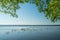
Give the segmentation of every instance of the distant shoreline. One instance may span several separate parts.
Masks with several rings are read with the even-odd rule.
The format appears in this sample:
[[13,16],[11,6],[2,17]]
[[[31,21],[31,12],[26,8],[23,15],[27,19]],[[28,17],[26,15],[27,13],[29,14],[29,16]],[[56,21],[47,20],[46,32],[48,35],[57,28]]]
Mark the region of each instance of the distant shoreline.
[[60,25],[0,25],[1,26],[60,26]]

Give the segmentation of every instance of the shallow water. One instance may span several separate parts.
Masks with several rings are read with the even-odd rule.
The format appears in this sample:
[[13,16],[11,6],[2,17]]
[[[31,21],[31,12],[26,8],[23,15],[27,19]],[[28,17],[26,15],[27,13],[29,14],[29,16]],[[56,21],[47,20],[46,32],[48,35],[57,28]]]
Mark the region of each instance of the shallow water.
[[60,40],[60,26],[0,26],[0,40]]

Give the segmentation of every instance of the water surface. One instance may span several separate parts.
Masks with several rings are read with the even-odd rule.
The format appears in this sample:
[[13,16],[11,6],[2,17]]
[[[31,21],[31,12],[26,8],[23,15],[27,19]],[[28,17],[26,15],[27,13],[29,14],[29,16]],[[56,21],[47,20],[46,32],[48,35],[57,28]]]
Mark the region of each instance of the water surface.
[[60,40],[60,26],[0,26],[0,40]]

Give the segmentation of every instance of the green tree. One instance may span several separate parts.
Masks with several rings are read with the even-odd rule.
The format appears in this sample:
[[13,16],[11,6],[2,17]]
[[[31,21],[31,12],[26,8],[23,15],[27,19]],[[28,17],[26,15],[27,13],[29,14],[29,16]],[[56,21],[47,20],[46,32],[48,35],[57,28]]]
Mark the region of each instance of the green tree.
[[9,14],[14,17],[18,17],[17,13],[16,15],[16,9],[17,11],[20,7],[20,5],[18,4],[22,3],[23,4],[28,2],[32,4],[35,4],[38,8],[39,13],[40,12],[44,12],[44,14],[45,14],[47,18],[51,19],[52,22],[57,22],[55,21],[60,20],[60,0],[0,0],[0,12],[5,12],[3,13]]
[[16,10],[18,10],[20,8],[19,3],[25,3],[29,1],[27,0],[0,0],[0,12],[4,12],[5,14],[9,14],[14,17],[18,17],[17,13],[16,15]]

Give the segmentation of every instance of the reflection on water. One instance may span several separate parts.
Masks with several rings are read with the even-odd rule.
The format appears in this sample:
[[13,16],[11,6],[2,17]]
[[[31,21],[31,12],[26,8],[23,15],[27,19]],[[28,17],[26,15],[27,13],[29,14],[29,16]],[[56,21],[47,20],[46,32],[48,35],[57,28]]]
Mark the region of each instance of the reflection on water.
[[27,26],[29,27],[25,26],[18,26],[20,27],[16,26],[9,27],[11,26],[6,27],[8,26],[4,26],[2,27],[1,25],[0,30],[0,40],[60,40],[60,27],[58,26]]

